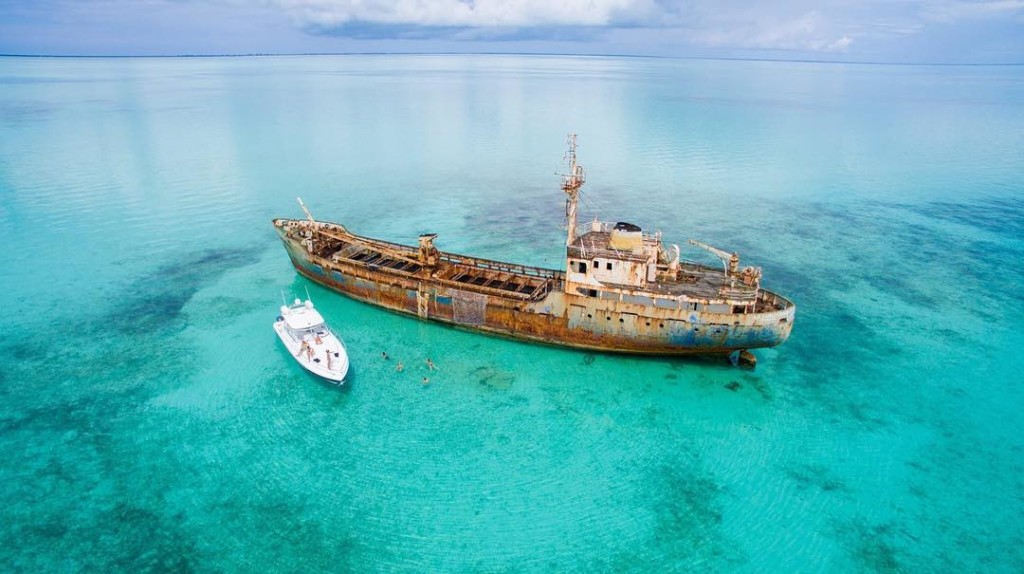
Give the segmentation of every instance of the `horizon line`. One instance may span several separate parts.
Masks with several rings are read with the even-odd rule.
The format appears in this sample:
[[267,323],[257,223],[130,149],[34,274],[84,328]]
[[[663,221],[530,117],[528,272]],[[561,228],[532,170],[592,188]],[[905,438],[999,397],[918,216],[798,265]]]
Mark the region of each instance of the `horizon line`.
[[410,52],[368,51],[364,52],[274,52],[187,54],[127,54],[119,55],[85,54],[16,54],[0,53],[0,58],[107,59],[159,59],[182,58],[243,58],[333,56],[498,56],[502,55],[517,56],[568,57],[641,58],[675,60],[747,61],[756,62],[871,65],[912,66],[954,66],[967,67],[990,66],[1023,66],[1024,62],[1010,62],[996,63],[974,62],[955,63],[947,62],[896,62],[861,60],[837,60],[798,58],[789,59],[783,58],[732,57],[720,56],[681,56],[647,55],[642,54],[530,52]]

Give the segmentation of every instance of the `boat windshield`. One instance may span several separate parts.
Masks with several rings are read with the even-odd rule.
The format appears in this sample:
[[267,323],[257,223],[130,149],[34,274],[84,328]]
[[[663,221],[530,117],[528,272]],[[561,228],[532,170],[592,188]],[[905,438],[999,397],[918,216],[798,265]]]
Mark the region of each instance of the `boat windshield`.
[[292,329],[291,332],[296,339],[311,338],[318,336],[325,336],[328,332],[322,325],[301,329]]

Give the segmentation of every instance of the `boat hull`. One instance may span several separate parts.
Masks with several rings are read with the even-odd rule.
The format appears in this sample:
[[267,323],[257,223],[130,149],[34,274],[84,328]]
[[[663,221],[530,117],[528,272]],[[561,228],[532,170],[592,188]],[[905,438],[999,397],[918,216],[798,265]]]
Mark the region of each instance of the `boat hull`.
[[307,354],[301,343],[290,337],[282,321],[275,321],[274,329],[279,339],[298,364],[311,373],[338,384],[342,384],[347,376],[349,365],[347,352],[343,344],[329,331],[321,337],[320,342],[307,341],[312,352]]
[[309,253],[303,245],[278,229],[295,270],[310,280],[356,300],[419,318],[475,331],[524,341],[606,352],[653,355],[719,355],[741,350],[779,345],[787,339],[792,328],[795,305],[773,293],[765,291],[763,296],[775,298],[777,309],[767,312],[742,314],[714,313],[668,309],[568,294],[552,288],[539,300],[526,300],[458,288],[432,281],[430,277],[403,276],[346,261],[325,260]]

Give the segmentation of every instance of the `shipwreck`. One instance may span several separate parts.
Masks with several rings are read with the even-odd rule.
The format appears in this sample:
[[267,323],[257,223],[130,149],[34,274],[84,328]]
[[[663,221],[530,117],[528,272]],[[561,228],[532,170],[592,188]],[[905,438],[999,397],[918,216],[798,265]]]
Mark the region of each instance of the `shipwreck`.
[[649,234],[631,223],[594,221],[577,226],[577,204],[586,173],[577,161],[575,134],[568,137],[568,173],[562,176],[561,190],[566,194],[567,238],[564,270],[528,266],[439,251],[435,244],[436,234],[419,235],[418,245],[406,245],[355,235],[341,224],[316,220],[299,200],[306,219],[275,218],[272,222],[296,270],[314,282],[357,300],[423,319],[515,339],[597,351],[657,355],[723,355],[741,352],[748,362],[754,358],[745,350],[780,345],[791,335],[796,307],[789,299],[761,287],[761,268],[740,265],[739,255],[690,239],[688,243],[720,258],[721,267],[681,260],[679,246],[664,247],[660,233]]

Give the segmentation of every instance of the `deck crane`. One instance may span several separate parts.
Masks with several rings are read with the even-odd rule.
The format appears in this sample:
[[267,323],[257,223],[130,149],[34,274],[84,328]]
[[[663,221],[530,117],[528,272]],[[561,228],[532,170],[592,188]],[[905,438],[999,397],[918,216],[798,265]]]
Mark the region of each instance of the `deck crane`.
[[734,274],[738,273],[739,267],[739,257],[738,253],[729,253],[725,251],[695,240],[689,238],[688,243],[711,253],[721,259],[723,263],[723,268],[727,279],[730,274]]
[[689,238],[688,243],[705,250],[718,257],[723,263],[726,282],[735,281],[735,277],[739,277],[742,282],[747,285],[754,286],[758,288],[762,274],[760,267],[745,267],[741,272],[739,268],[739,257],[738,253],[729,253],[725,251],[695,240]]

